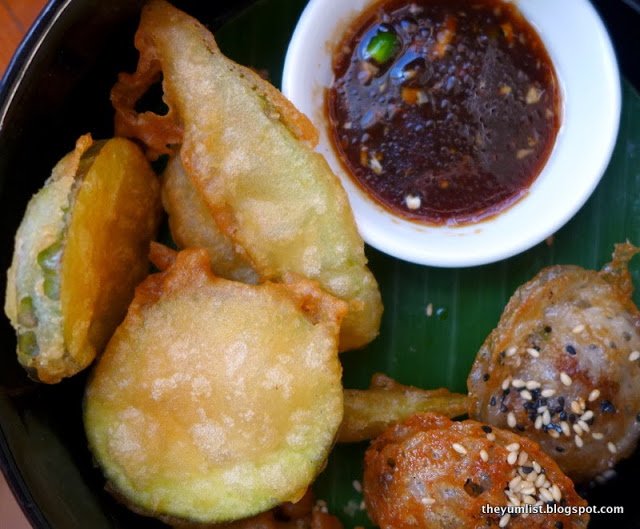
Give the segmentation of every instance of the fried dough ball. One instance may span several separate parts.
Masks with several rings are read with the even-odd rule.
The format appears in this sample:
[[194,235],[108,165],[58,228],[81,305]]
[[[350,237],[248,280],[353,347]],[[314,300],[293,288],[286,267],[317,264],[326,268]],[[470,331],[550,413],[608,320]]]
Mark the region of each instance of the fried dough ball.
[[[367,267],[363,241],[358,232],[346,193],[324,158],[312,149],[317,141],[317,132],[309,120],[276,89],[254,72],[231,61],[222,54],[210,32],[194,19],[161,0],[152,0],[145,5],[135,40],[140,56],[135,74],[121,74],[111,94],[116,114],[116,130],[121,135],[139,138],[146,144],[151,155],[163,152],[177,156],[198,200],[167,201],[171,224],[183,246],[192,247],[203,241],[202,226],[211,227],[221,233],[210,235],[207,247],[216,262],[213,269],[224,270],[233,259],[226,250],[236,251],[242,267],[247,262],[261,280],[281,281],[294,274],[316,281],[329,293],[347,302],[349,310],[341,328],[340,351],[363,347],[378,335],[382,310],[380,293],[375,279]],[[135,102],[161,75],[168,112],[165,116],[136,112]],[[199,227],[180,221],[196,208],[206,219]],[[215,244],[225,247],[219,259]]]
[[555,266],[547,268],[517,290],[506,307],[498,325],[480,349],[468,379],[472,417],[500,427],[513,429],[534,440],[576,481],[586,481],[611,468],[621,459],[630,455],[635,448],[640,432],[640,314],[631,299],[632,286],[627,263],[638,250],[629,244],[616,245],[613,262],[600,272],[588,270],[575,266]]
[[122,138],[94,142],[89,134],[77,140],[76,148],[58,163],[42,189],[31,199],[16,235],[13,262],[8,272],[5,311],[17,333],[17,356],[32,378],[48,383],[55,383],[86,368],[104,348],[111,335],[124,316],[135,287],[149,271],[148,246],[157,229],[161,213],[159,183],[141,150],[130,141]]
[[554,461],[543,452],[536,443],[513,433],[472,421],[454,422],[443,416],[432,414],[420,414],[390,428],[374,441],[365,454],[364,493],[368,511],[373,521],[383,529],[474,529],[486,527],[578,529],[587,527],[589,516],[540,513],[521,515],[483,512],[483,506],[503,507],[528,503],[543,508],[547,504],[568,507],[586,507],[586,502],[578,496],[570,479],[565,476]]
[[179,253],[171,265],[171,256],[154,244],[152,258],[158,266],[170,266],[165,272],[150,276],[138,287],[124,322],[118,328],[97,365],[86,390],[84,420],[90,447],[108,481],[108,487],[134,510],[163,519],[216,523],[244,518],[269,509],[281,503],[299,499],[322,468],[332,446],[343,415],[341,372],[337,348],[340,322],[346,311],[345,304],[305,280],[290,284],[245,285],[213,276],[206,250],[192,249]]

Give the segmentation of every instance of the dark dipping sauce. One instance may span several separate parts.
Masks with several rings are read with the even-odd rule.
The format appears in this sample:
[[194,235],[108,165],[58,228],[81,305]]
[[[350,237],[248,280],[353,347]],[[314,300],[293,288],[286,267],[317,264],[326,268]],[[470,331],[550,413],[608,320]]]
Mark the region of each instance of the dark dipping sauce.
[[392,0],[375,5],[352,26],[334,57],[335,84],[327,91],[327,105],[333,142],[344,165],[357,182],[384,207],[408,219],[430,224],[466,224],[497,214],[522,197],[542,169],[552,149],[559,126],[560,103],[555,72],[540,37],[513,5],[496,0],[424,0],[411,3]]

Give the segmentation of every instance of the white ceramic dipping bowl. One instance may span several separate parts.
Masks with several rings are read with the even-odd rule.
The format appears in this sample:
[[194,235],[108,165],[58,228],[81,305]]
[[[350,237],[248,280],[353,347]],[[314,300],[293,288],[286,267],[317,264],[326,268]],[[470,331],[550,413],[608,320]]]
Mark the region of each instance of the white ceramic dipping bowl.
[[542,38],[555,68],[561,93],[561,126],[552,152],[545,166],[524,197],[509,208],[494,217],[472,224],[460,226],[429,226],[406,220],[382,208],[351,179],[339,161],[330,140],[328,120],[325,111],[325,91],[333,82],[331,63],[333,51],[354,18],[372,4],[374,0],[310,0],[299,21],[289,46],[283,74],[283,92],[319,128],[320,140],[318,150],[325,156],[347,191],[360,232],[368,244],[390,255],[415,263],[444,267],[461,267],[485,264],[506,258],[528,249],[554,233],[578,211],[596,187],[609,161],[618,131],[621,101],[619,73],[613,48],[603,24],[588,0],[517,0],[516,5]]

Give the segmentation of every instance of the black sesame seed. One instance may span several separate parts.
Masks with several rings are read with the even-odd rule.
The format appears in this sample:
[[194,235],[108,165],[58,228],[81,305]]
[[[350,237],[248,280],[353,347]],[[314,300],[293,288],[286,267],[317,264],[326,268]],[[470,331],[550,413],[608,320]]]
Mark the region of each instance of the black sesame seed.
[[492,432],[492,428],[491,427],[487,425],[484,425],[481,427],[484,432],[488,434]]
[[572,413],[568,415],[568,419],[570,423],[574,424],[576,422],[576,418],[577,419],[575,414]]
[[529,466],[523,466],[519,469],[526,475],[527,475],[531,473],[534,470],[533,467]]
[[503,403],[501,403],[500,408],[500,412],[502,413],[506,413],[508,410],[507,406]]
[[523,425],[519,424],[516,425],[516,430],[520,432],[524,432],[525,431],[525,427]]
[[544,331],[547,333],[551,333],[552,332],[552,328],[548,325],[544,327]]
[[566,349],[567,353],[568,353],[571,355],[576,355],[577,351],[576,350],[571,344],[567,345],[565,349]]
[[510,388],[505,389],[507,390],[503,390],[503,396],[509,395],[510,391]]
[[610,401],[606,400],[602,400],[600,403],[600,407],[602,412],[605,413],[613,413],[617,412],[615,407]]
[[489,380],[490,376],[488,373],[486,373],[483,375],[483,379],[485,382]]
[[490,400],[490,406],[495,406],[496,404],[496,397],[494,396],[492,396]]
[[562,396],[560,396],[557,400],[559,406],[560,406],[564,407],[565,403],[565,398]]
[[567,420],[567,415],[566,411],[565,411],[561,409],[563,411],[557,412],[559,413],[559,417],[561,421],[563,421]]
[[555,450],[560,453],[564,453],[565,451],[565,449],[561,446],[557,446],[556,445]]

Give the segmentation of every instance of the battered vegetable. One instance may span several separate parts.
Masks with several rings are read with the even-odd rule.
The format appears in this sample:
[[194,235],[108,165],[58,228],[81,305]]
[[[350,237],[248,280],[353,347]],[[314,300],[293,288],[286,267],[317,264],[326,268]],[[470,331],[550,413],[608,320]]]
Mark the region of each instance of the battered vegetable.
[[[563,474],[556,463],[540,449],[536,443],[513,433],[473,421],[453,422],[445,417],[432,414],[420,414],[387,430],[372,443],[365,456],[364,491],[368,512],[374,522],[382,529],[476,529],[486,527],[516,529],[585,529],[590,516],[577,510],[588,505],[578,496],[570,479]],[[516,515],[505,512],[483,512],[483,507],[512,507],[526,504],[543,508],[548,505],[569,510],[575,508],[571,514],[546,512]]]
[[441,414],[452,418],[467,414],[468,396],[451,393],[446,389],[426,390],[400,384],[382,374],[373,375],[370,390],[356,390],[348,389],[344,390],[345,410],[344,419],[339,431],[338,442],[357,442],[375,438],[391,425],[402,421],[419,412],[429,412]]
[[[212,220],[220,231],[263,280],[283,280],[292,275],[316,280],[326,291],[348,303],[349,309],[341,331],[340,350],[362,347],[378,334],[382,307],[376,280],[366,266],[363,241],[358,233],[345,192],[323,157],[312,150],[318,135],[310,122],[273,87],[252,71],[234,63],[222,55],[210,33],[195,20],[161,0],[154,0],[145,5],[135,40],[140,56],[137,71],[132,75],[122,74],[111,92],[116,114],[116,129],[120,135],[137,137],[146,142],[151,154],[177,152],[183,167]],[[165,116],[135,112],[135,102],[158,77],[161,72],[163,81],[164,99],[170,110]],[[185,228],[180,237],[185,245],[193,246],[196,241]],[[179,221],[176,216],[172,221],[174,229]]]
[[124,138],[94,143],[87,134],[78,140],[75,149],[58,163],[42,189],[31,199],[16,235],[13,262],[8,272],[5,311],[17,333],[17,352],[19,360],[33,378],[50,384],[83,370],[102,350],[115,328],[124,316],[135,287],[148,271],[148,245],[156,230],[160,216],[159,185],[146,159],[137,146]]
[[506,308],[496,328],[481,347],[468,380],[471,402],[470,415],[497,426],[513,429],[535,440],[576,481],[586,481],[613,467],[616,462],[632,454],[640,435],[640,384],[640,313],[631,300],[632,284],[626,264],[638,250],[628,243],[616,246],[613,262],[600,272],[564,265],[546,268],[516,291]]
[[125,319],[112,338],[87,387],[85,402],[85,427],[92,452],[107,477],[109,488],[136,511],[164,519],[217,523],[244,518],[268,510],[282,502],[299,500],[325,463],[343,416],[341,369],[337,353],[339,327],[347,306],[305,279],[285,286],[268,283],[254,286],[214,277],[206,251],[199,249],[184,250],[175,257],[153,245],[152,254],[155,263],[168,270],[148,277],[139,287]]

